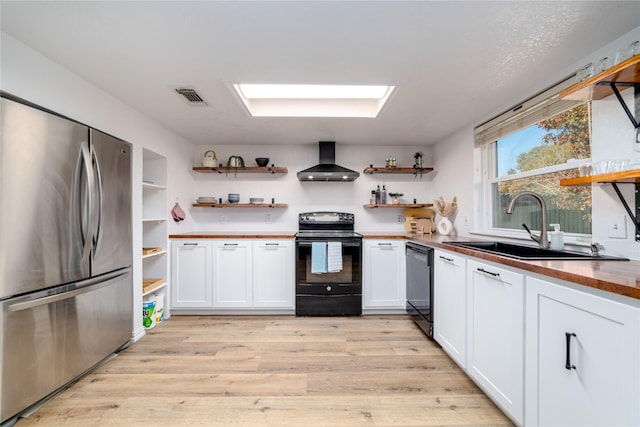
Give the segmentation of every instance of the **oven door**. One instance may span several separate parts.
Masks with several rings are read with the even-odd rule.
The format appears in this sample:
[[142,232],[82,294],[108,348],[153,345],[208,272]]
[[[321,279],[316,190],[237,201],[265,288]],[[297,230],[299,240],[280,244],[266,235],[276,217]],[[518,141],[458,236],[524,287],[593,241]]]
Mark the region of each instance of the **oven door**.
[[[351,239],[323,239],[298,239],[296,245],[296,285],[333,284],[347,287],[361,291],[362,281],[361,265],[362,251],[362,242],[360,238]],[[340,241],[342,248],[342,270],[338,272],[316,274],[312,273],[312,242],[320,242],[336,241]]]
[[[362,242],[360,238],[337,239],[329,239],[316,238],[312,239],[297,239],[296,244],[296,315],[308,316],[360,315],[362,310],[362,273],[361,269],[362,253]],[[338,272],[317,274],[312,272],[312,242],[340,241],[342,245],[342,270]]]

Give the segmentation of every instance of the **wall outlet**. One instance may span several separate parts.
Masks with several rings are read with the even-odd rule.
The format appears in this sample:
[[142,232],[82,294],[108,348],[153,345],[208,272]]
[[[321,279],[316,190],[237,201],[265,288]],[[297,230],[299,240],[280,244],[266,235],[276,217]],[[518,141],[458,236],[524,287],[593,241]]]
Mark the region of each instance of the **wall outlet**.
[[227,217],[223,215],[221,215],[220,218],[220,223],[223,224],[227,223]]
[[608,228],[608,238],[623,239],[627,238],[626,227],[626,217],[623,215],[613,215],[609,217]]
[[271,223],[271,214],[266,214],[265,217],[265,223],[267,224]]
[[470,226],[470,221],[468,216],[466,214],[463,219],[463,225],[465,228],[469,228]]
[[405,219],[403,215],[398,215],[397,218],[397,223],[404,223],[405,221]]

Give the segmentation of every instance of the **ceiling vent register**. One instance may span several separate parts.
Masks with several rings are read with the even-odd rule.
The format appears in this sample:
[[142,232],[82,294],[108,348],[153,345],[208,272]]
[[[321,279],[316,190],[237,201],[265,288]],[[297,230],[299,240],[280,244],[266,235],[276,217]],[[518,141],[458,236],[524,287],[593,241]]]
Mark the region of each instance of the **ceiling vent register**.
[[191,104],[206,105],[206,103],[202,97],[193,89],[189,88],[176,88],[176,92],[181,95]]

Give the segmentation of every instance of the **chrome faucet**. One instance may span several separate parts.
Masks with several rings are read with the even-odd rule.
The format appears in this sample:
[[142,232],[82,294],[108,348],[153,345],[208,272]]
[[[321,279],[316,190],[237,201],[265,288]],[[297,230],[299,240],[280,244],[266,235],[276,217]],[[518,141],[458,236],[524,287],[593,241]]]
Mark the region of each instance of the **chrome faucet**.
[[531,196],[539,202],[541,211],[540,235],[535,237],[524,223],[523,226],[529,233],[531,239],[538,243],[540,248],[545,249],[549,249],[549,241],[547,235],[547,213],[546,204],[542,196],[534,192],[528,191],[523,191],[516,194],[511,200],[506,210],[506,214],[512,214],[516,200],[523,196]]

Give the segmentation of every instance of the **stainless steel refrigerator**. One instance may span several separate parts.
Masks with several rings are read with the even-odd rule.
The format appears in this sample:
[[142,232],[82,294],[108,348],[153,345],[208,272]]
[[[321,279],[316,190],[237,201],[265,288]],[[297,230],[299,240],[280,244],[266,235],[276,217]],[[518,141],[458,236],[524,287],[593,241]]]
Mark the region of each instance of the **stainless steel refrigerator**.
[[0,422],[4,422],[81,375],[128,342],[132,335],[132,289],[131,147],[128,143],[3,93],[1,98],[0,195],[0,339],[2,352],[0,356]]

